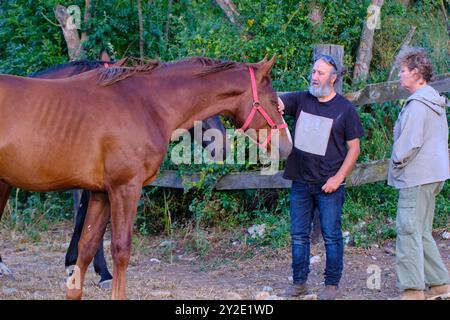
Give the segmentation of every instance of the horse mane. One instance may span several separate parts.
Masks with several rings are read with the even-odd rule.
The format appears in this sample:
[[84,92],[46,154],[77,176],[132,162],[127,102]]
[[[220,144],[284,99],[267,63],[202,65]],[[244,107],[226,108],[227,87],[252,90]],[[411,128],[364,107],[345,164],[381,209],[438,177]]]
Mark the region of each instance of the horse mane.
[[[77,61],[73,61],[57,65],[44,70],[35,72],[27,76],[33,78],[38,77],[64,69],[70,67],[77,66],[84,67],[88,70],[96,69],[97,68],[105,63],[105,61],[97,60],[81,60]],[[110,63],[114,63],[112,62],[107,62]]]
[[[199,65],[203,67],[200,72],[193,74],[200,77],[234,68],[240,64],[235,62],[217,60],[205,57],[189,57],[180,60],[168,62],[163,62],[159,60],[149,60],[144,64],[131,67],[116,67],[102,68],[98,70],[99,78],[98,84],[101,86],[108,86],[120,81],[138,74],[149,74],[158,69],[164,68],[168,68],[176,66],[180,66]],[[132,60],[137,61],[137,59],[133,59]]]
[[132,67],[114,67],[102,68],[97,71],[99,76],[99,80],[98,84],[101,86],[108,86],[137,74],[149,74],[155,69],[161,66],[163,63],[157,60],[152,60],[144,65],[140,65]]
[[220,62],[214,65],[212,65],[197,73],[197,75],[202,77],[205,76],[234,68],[239,64],[235,62],[225,61],[224,62]]

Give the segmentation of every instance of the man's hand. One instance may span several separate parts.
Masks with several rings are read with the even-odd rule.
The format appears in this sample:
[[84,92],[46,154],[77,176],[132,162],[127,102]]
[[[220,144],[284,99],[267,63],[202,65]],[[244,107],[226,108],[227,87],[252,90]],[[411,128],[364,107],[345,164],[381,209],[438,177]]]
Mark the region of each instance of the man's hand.
[[322,186],[322,190],[326,193],[331,193],[336,191],[344,181],[346,176],[350,173],[359,155],[360,151],[359,145],[360,145],[360,138],[356,138],[351,140],[347,141],[348,151],[343,163],[340,168],[338,172],[334,176],[329,178],[326,183]]
[[278,110],[283,116],[284,112],[285,107],[283,102],[278,96]]
[[336,176],[332,176],[334,177],[330,177],[325,184],[325,185],[322,186],[322,190],[326,193],[332,193],[336,191],[340,186],[343,182],[345,180],[341,178]]

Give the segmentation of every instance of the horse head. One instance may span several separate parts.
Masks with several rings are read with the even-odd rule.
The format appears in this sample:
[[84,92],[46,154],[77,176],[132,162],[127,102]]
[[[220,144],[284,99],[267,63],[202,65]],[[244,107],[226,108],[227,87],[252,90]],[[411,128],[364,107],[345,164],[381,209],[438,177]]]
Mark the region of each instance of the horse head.
[[246,77],[246,83],[245,87],[248,88],[242,98],[239,106],[235,111],[234,117],[237,124],[241,124],[240,131],[246,133],[246,130],[253,129],[259,138],[255,141],[259,146],[270,151],[273,147],[278,148],[280,158],[284,159],[290,154],[292,147],[292,140],[287,125],[282,116],[277,110],[278,102],[277,95],[272,86],[270,73],[275,61],[275,54],[270,60],[264,59],[258,63],[254,64],[247,64],[245,69]]

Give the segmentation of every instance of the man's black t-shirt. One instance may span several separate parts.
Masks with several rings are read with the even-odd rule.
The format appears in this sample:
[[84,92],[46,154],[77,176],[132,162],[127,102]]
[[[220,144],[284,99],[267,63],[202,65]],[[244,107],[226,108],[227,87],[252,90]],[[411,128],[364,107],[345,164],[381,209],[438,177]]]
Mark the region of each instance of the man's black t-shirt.
[[321,102],[308,92],[293,92],[280,96],[285,106],[285,115],[295,116],[294,129],[294,145],[291,153],[288,158],[284,175],[285,179],[311,183],[324,183],[331,177],[335,175],[341,166],[347,154],[347,141],[362,137],[364,133],[357,111],[350,101],[338,94],[328,102]]

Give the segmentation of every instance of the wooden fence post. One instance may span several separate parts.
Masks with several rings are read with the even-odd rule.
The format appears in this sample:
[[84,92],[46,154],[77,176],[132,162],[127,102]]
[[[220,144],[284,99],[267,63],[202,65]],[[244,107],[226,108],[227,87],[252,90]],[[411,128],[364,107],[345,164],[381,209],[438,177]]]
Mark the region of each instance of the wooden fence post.
[[[342,73],[344,52],[344,47],[340,45],[326,44],[315,44],[314,49],[313,56],[315,60],[318,55],[323,54],[332,56],[335,60],[338,68],[338,72]],[[343,85],[342,76],[339,76],[336,81],[334,87],[336,92],[342,95],[343,91]]]

